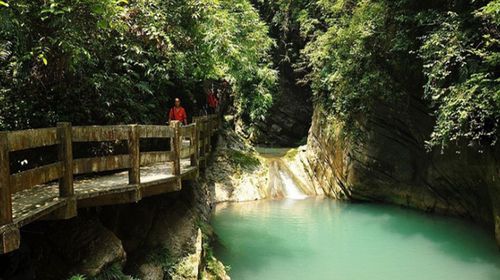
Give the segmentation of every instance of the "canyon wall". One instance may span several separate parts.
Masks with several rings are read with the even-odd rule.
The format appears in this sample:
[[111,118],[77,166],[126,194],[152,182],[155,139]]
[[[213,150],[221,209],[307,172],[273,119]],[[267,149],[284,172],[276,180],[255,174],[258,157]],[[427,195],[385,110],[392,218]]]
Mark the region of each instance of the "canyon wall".
[[396,110],[384,104],[377,104],[373,113],[362,120],[363,126],[360,136],[355,139],[341,137],[344,128],[324,110],[320,103],[316,106],[308,141],[308,155],[311,173],[316,184],[322,187],[326,195],[340,199],[391,203],[432,212],[469,218],[495,231],[497,242],[500,246],[500,150],[498,145],[481,151],[476,147],[456,146],[444,151],[426,151],[424,142],[429,138],[434,121],[425,104],[420,98],[410,97],[407,110]]

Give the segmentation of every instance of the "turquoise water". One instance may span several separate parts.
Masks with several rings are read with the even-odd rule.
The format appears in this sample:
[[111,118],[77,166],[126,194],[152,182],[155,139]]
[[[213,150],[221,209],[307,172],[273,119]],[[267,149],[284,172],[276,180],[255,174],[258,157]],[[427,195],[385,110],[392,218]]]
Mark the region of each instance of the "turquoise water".
[[391,206],[367,204],[350,204],[320,199],[265,201],[247,203],[218,205],[213,218],[213,226],[221,244],[215,247],[215,255],[232,268],[229,273],[233,280],[291,280],[295,279],[320,280],[336,279],[345,280],[500,280],[500,254],[491,235],[473,225],[456,219],[426,215],[419,212]]

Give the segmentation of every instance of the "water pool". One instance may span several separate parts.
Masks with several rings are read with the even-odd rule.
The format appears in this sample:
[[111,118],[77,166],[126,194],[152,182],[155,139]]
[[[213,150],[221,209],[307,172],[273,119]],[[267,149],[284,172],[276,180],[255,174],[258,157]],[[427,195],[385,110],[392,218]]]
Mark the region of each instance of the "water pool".
[[491,234],[474,225],[457,219],[423,214],[419,212],[392,206],[369,204],[353,204],[324,199],[311,199],[300,200],[264,201],[218,205],[213,217],[212,223],[220,243],[215,248],[215,255],[231,268],[229,273],[233,280],[278,280],[309,279],[326,280],[330,279],[351,280],[500,280],[500,253]]

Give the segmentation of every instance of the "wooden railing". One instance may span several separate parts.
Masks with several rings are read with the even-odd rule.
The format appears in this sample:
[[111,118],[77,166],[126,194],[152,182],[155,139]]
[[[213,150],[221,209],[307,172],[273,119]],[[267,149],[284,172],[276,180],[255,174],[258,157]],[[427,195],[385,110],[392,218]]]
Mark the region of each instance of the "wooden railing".
[[[56,213],[54,217],[65,218],[70,218],[76,215],[77,204],[74,187],[74,175],[78,175],[108,171],[128,170],[128,185],[133,186],[141,185],[141,167],[161,162],[168,162],[173,163],[172,174],[180,185],[182,177],[181,170],[181,160],[189,158],[191,167],[197,174],[199,165],[205,166],[207,157],[211,148],[211,137],[214,133],[218,125],[218,118],[214,115],[193,118],[193,125],[181,126],[179,122],[172,122],[170,126],[148,125],[85,126],[72,127],[70,123],[58,123],[57,127],[8,132],[0,132],[0,234],[1,238],[0,253],[9,252],[19,247],[19,227],[37,218]],[[13,197],[17,194],[58,180],[58,201],[64,202],[62,209],[49,209],[44,212],[40,211],[31,219],[27,218],[25,222],[17,222],[13,217]],[[11,161],[9,157],[12,152],[44,147],[57,146],[57,161],[52,163],[13,174],[10,170]],[[103,156],[73,159],[73,143],[106,142],[110,141],[126,141],[128,145],[128,154]],[[140,140],[149,138],[170,140],[170,150],[141,153]]]

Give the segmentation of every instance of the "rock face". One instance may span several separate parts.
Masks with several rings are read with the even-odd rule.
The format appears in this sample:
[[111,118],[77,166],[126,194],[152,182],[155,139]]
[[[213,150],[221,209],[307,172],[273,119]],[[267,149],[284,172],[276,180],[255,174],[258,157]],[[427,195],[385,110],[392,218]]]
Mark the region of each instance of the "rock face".
[[200,229],[198,229],[196,237],[196,241],[194,245],[194,252],[182,258],[173,268],[174,274],[173,272],[172,280],[197,280],[199,277],[199,272],[201,263],[202,253],[202,233]]
[[262,199],[268,196],[267,192],[268,180],[268,169],[263,158],[258,157],[255,151],[244,139],[231,129],[227,127],[220,132],[217,147],[213,156],[212,168],[206,170],[206,175],[202,182],[210,191],[212,195],[212,201],[216,203],[221,202],[235,202],[248,201]]
[[500,150],[498,146],[482,153],[467,147],[460,147],[444,151],[426,151],[424,147],[425,140],[429,138],[434,121],[420,100],[412,99],[406,112],[396,111],[379,103],[374,113],[365,121],[361,139],[345,141],[340,137],[343,127],[327,116],[319,104],[316,108],[308,141],[308,156],[314,180],[328,196],[343,199],[385,202],[421,209],[427,211],[460,216],[469,218],[495,230],[498,244],[500,244]]
[[312,113],[312,105],[310,99],[310,94],[307,89],[293,86],[294,90],[285,91],[276,96],[274,103],[270,109],[268,117],[263,121],[257,123],[255,132],[251,137],[254,142],[262,145],[291,147],[300,144],[307,136],[311,121]]
[[24,230],[23,237],[31,250],[32,261],[37,279],[67,279],[73,275],[84,275],[90,277],[112,274],[123,276],[119,279],[128,279],[126,274],[145,280],[182,279],[197,279],[201,261],[201,234],[199,227],[208,221],[211,204],[208,190],[196,182],[184,182],[182,191],[143,199],[139,203],[80,210],[79,216],[67,221],[42,222],[31,224]]
[[111,207],[101,215],[107,226],[112,229],[123,242],[129,253],[129,258],[125,267],[125,272],[140,279],[158,280],[167,279],[196,279],[200,264],[201,236],[199,225],[207,221],[210,210],[210,203],[207,190],[196,182],[190,183],[184,181],[182,192],[163,196],[153,197],[135,205],[128,205]]
[[252,4],[258,9],[261,18],[269,25],[269,35],[277,42],[271,52],[271,58],[278,71],[278,78],[277,93],[273,97],[274,101],[267,117],[255,125],[251,138],[256,144],[270,146],[294,147],[304,143],[310,126],[313,111],[311,87],[306,83],[298,82],[303,81],[307,72],[301,67],[296,67],[302,63],[301,53],[306,43],[305,38],[301,36],[301,26],[292,14],[294,9],[301,10],[303,3],[286,2],[287,12],[283,13],[283,3],[275,1],[267,1],[251,0]]
[[91,277],[95,276],[105,269],[113,265],[121,266],[125,263],[126,257],[126,253],[122,245],[121,240],[117,238],[115,234],[101,224],[95,216],[84,215],[68,221],[60,221],[41,224],[33,224],[25,230],[31,234],[26,239],[32,249],[32,257],[35,267],[37,279],[66,279],[68,275],[77,274],[83,274]]
[[322,195],[322,190],[313,185],[311,175],[306,173],[311,168],[307,168],[308,162],[306,156],[305,147],[294,149],[261,149],[258,154],[254,148],[230,128],[226,127],[220,134],[217,148],[213,158],[212,168],[208,170],[202,183],[212,192],[212,201],[216,203],[225,202],[238,202],[265,199],[279,199],[286,196],[280,172],[285,172],[305,195]]

